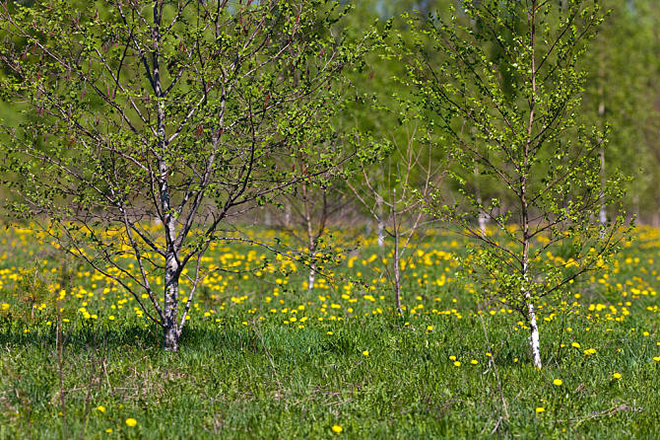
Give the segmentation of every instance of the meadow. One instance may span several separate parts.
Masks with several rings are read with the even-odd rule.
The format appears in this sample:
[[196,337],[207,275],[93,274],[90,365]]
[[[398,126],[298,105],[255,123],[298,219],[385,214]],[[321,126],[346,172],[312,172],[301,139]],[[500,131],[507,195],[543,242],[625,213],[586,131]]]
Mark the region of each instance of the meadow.
[[[6,228],[0,236],[0,438],[404,438],[660,438],[660,309],[656,292],[660,289],[660,230],[640,226],[633,240],[600,272],[578,287],[562,304],[540,306],[541,340],[544,368],[538,371],[531,364],[523,318],[504,304],[483,306],[472,285],[458,276],[455,257],[465,248],[462,240],[438,230],[412,250],[404,271],[403,312],[394,311],[394,300],[376,242],[362,237],[360,247],[338,247],[331,278],[319,277],[313,292],[308,292],[306,268],[295,260],[274,256],[257,247],[216,245],[206,257],[208,262],[232,269],[207,277],[194,305],[177,354],[161,350],[161,331],[149,322],[131,296],[87,267],[65,257],[28,229]],[[264,240],[277,238],[277,231],[256,232]]]

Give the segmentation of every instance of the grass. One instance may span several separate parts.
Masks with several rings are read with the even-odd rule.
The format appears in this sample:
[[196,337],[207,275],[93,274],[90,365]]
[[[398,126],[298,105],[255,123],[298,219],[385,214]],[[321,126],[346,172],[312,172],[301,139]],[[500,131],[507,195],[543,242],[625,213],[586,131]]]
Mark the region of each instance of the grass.
[[[106,284],[78,266],[63,308],[61,359],[58,354],[57,316],[48,292],[57,292],[58,257],[25,233],[8,230],[0,241],[2,291],[0,325],[0,438],[482,438],[498,436],[524,438],[660,438],[660,352],[659,311],[655,292],[659,283],[653,260],[659,258],[660,232],[648,229],[638,231],[639,240],[617,257],[607,276],[597,277],[569,300],[571,313],[553,315],[542,308],[541,340],[545,366],[540,372],[531,366],[527,348],[527,332],[506,308],[478,311],[472,294],[455,278],[453,260],[444,257],[461,246],[449,237],[437,236],[423,246],[425,256],[417,253],[408,275],[404,299],[408,307],[401,316],[393,312],[386,285],[377,281],[369,292],[344,283],[336,288],[322,286],[310,297],[299,285],[305,274],[274,271],[269,274],[211,280],[183,334],[180,353],[162,352],[160,332],[136,312],[132,300],[119,290],[103,293]],[[374,281],[378,261],[369,261],[374,250],[366,247],[353,262],[338,268]],[[245,254],[247,250],[238,247],[230,252]],[[135,419],[135,426],[127,426],[126,419]],[[228,248],[213,251],[227,256]],[[37,267],[37,274],[22,270]]]

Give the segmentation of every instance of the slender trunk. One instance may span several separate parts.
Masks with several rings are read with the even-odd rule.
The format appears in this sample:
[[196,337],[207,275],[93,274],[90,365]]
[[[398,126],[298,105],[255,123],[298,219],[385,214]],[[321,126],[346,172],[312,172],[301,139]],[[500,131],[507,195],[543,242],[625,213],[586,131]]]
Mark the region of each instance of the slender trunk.
[[291,224],[291,214],[292,216],[291,208],[291,204],[289,203],[287,203],[285,207],[285,220],[284,218],[285,227],[289,228]]
[[395,242],[394,247],[394,285],[395,293],[396,309],[401,310],[402,306],[401,302],[400,283],[400,258],[399,235],[397,231],[394,238]]
[[163,349],[171,351],[178,351],[179,345],[179,340],[180,332],[177,324],[178,310],[178,302],[179,284],[178,267],[173,255],[168,255],[166,264],[165,279],[164,306],[164,323],[163,321],[164,334]]
[[[600,55],[600,65],[598,75],[599,84],[598,85],[598,96],[599,100],[598,107],[598,116],[601,127],[604,125],[605,107],[604,87],[603,86],[605,74],[604,69],[603,51],[601,48]],[[600,159],[601,192],[602,194],[604,192],[606,183],[606,174],[605,149],[601,139],[599,139],[600,143],[599,151]],[[600,200],[599,221],[601,225],[605,225],[607,221],[606,204],[603,196],[601,196]]]
[[394,194],[391,212],[393,222],[394,248],[394,259],[393,263],[394,275],[394,283],[396,307],[397,311],[402,309],[400,287],[400,254],[401,254],[399,242],[400,238],[400,226],[398,223],[396,203],[396,188],[393,190]]
[[[600,157],[601,167],[600,171],[601,175],[601,186],[603,192],[606,184],[605,171],[605,150],[603,145],[601,143],[599,154],[600,152]],[[601,225],[605,225],[607,222],[607,217],[606,206],[605,202],[604,197],[601,196],[600,200],[599,221]]]
[[310,294],[313,292],[316,272],[316,266],[314,260],[315,257],[317,244],[312,221],[312,207],[310,203],[310,195],[306,184],[303,183],[301,187],[303,199],[304,213],[304,219],[306,228],[307,238],[308,256],[310,261],[308,281],[308,291]]
[[527,305],[528,322],[530,327],[530,345],[532,352],[533,363],[536,368],[541,369],[542,367],[541,357],[540,350],[540,336],[538,328],[534,304],[530,300]]
[[529,339],[533,362],[534,366],[539,369],[542,368],[542,364],[540,352],[540,336],[537,321],[535,307],[532,297],[526,285],[528,281],[529,247],[530,247],[529,228],[529,214],[526,199],[526,195],[523,191],[523,244],[522,267],[522,272],[524,285],[522,293],[526,301],[527,319],[530,330],[530,335]]
[[[308,291],[310,294],[313,292],[315,285],[316,265],[312,262],[310,265],[310,269],[308,279]],[[311,256],[312,260],[314,258],[314,254],[312,254]]]
[[480,185],[478,179],[479,174],[479,170],[478,165],[475,165],[474,171],[475,179],[475,190],[476,200],[479,207],[478,218],[478,225],[482,236],[486,236],[486,226],[488,221],[488,217],[484,211],[482,205],[483,201],[481,195]]
[[540,351],[540,338],[533,299],[527,285],[529,281],[529,253],[531,241],[530,234],[529,205],[527,197],[527,179],[530,172],[530,146],[532,138],[532,133],[535,120],[536,88],[535,38],[537,1],[533,0],[532,5],[531,30],[531,69],[532,95],[530,109],[529,121],[527,131],[528,138],[524,148],[520,191],[521,209],[521,223],[523,236],[522,241],[523,249],[521,261],[522,265],[522,275],[523,281],[522,294],[526,301],[527,319],[530,329],[530,336],[529,340],[534,366],[539,369],[542,367]]
[[377,195],[376,200],[377,205],[378,209],[378,214],[377,235],[378,245],[381,250],[383,249],[385,240],[385,227],[384,216],[383,201],[381,197]]
[[[483,212],[479,212],[478,220],[480,232],[483,236],[487,236],[486,235],[487,217]],[[481,200],[477,202],[481,203]]]
[[166,110],[164,104],[159,66],[161,36],[160,31],[160,25],[162,17],[162,2],[155,1],[153,11],[154,26],[151,31],[154,43],[152,55],[152,85],[156,96],[159,100],[157,106],[157,130],[159,142],[158,160],[160,208],[160,214],[165,230],[165,240],[167,244],[164,283],[164,290],[163,325],[164,332],[163,349],[171,351],[178,351],[180,331],[177,324],[179,279],[180,273],[176,256],[178,248],[176,241],[176,218],[172,209],[168,178],[170,172],[166,157],[167,145],[165,124]]

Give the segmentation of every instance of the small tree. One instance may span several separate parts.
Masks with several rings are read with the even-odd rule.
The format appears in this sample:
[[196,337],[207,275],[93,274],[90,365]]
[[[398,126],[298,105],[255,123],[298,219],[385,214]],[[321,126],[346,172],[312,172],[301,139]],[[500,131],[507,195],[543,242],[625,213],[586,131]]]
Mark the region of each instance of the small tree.
[[[276,218],[274,223],[284,233],[293,239],[290,245],[302,247],[298,254],[308,273],[307,280],[307,291],[310,295],[315,290],[317,277],[323,270],[323,266],[329,262],[332,253],[328,245],[332,240],[332,235],[328,229],[332,221],[341,216],[343,210],[347,204],[346,199],[339,189],[340,183],[337,178],[316,183],[308,181],[302,181],[291,188],[291,193],[282,196],[278,202],[266,208],[270,218]],[[299,156],[295,163],[296,168],[306,174],[306,161]]]
[[[330,121],[344,99],[342,70],[359,60],[364,51],[364,41],[349,46],[333,29],[345,11],[329,0],[298,2],[279,0],[252,1],[124,0],[77,5],[64,1],[42,1],[29,8],[3,2],[0,6],[0,25],[4,34],[0,58],[5,74],[1,81],[3,97],[31,116],[25,124],[5,127],[0,173],[21,202],[14,204],[14,212],[36,216],[62,248],[83,260],[130,292],[148,317],[164,329],[164,349],[178,350],[179,340],[196,288],[212,268],[202,265],[202,257],[212,242],[223,238],[220,228],[231,218],[298,182],[312,180],[340,164],[347,155],[337,147],[339,138]],[[290,159],[303,150],[308,164],[304,175],[293,170]],[[179,287],[182,276],[190,281],[190,291],[183,297]],[[162,288],[151,284],[155,277],[162,279]]]
[[[382,261],[389,260],[389,264],[385,264],[385,273],[393,289],[396,311],[402,310],[402,267],[406,266],[405,256],[414,237],[436,220],[424,214],[422,207],[423,200],[428,197],[441,181],[446,171],[446,167],[434,167],[431,155],[432,151],[425,143],[427,139],[417,135],[417,128],[407,131],[405,146],[393,141],[394,148],[382,165],[373,162],[382,160],[376,156],[361,162],[361,173],[357,174],[358,181],[354,183],[346,183],[357,200],[378,225],[378,240]],[[385,245],[391,240],[390,246]]]
[[[436,19],[424,22],[412,19],[410,24],[433,43],[399,44],[400,54],[409,67],[409,81],[423,114],[429,117],[430,127],[440,127],[443,138],[439,142],[460,167],[454,171],[462,190],[451,204],[436,192],[426,207],[434,216],[454,222],[461,233],[473,238],[473,245],[463,264],[480,283],[481,293],[488,299],[505,301],[522,314],[530,330],[530,345],[534,366],[542,367],[537,311],[540,300],[565,296],[585,273],[597,269],[616,248],[621,236],[622,215],[599,224],[598,215],[602,200],[613,206],[621,198],[620,179],[613,178],[601,186],[599,148],[605,145],[605,134],[581,126],[576,115],[585,75],[575,68],[584,46],[601,20],[596,0],[568,0],[563,6],[554,1],[538,0],[476,0],[465,2],[465,13],[476,23],[468,27],[459,26],[455,20],[448,25]],[[469,191],[469,179],[479,169],[480,180],[503,197],[482,201]],[[481,215],[488,216],[497,233],[485,234],[474,222]],[[432,62],[428,51],[441,52],[443,62]]]

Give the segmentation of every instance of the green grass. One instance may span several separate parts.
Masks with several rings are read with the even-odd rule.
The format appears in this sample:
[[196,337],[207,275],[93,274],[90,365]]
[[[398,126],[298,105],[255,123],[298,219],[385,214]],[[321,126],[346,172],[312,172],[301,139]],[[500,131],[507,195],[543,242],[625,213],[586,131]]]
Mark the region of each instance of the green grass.
[[[360,300],[350,304],[330,288],[308,296],[295,288],[299,275],[290,275],[290,289],[275,298],[272,285],[256,278],[232,280],[226,289],[250,295],[237,305],[225,297],[200,303],[183,335],[179,353],[162,352],[159,330],[134,314],[130,299],[122,309],[108,308],[124,295],[101,297],[102,282],[95,289],[81,267],[74,283],[97,292],[92,298],[68,298],[64,312],[62,362],[58,362],[56,318],[48,306],[32,317],[11,276],[42,250],[29,246],[1,261],[3,285],[0,301],[11,305],[0,317],[0,438],[249,438],[522,438],[660,438],[660,363],[652,358],[660,356],[656,288],[660,283],[649,260],[658,255],[657,231],[646,231],[644,239],[618,257],[619,269],[583,289],[572,314],[542,321],[541,332],[545,368],[539,372],[530,365],[525,331],[516,322],[521,318],[508,312],[476,313],[474,302],[442,264],[410,271],[405,299],[409,307],[402,317],[394,313],[385,287],[375,291],[376,302],[364,299],[364,291],[350,294]],[[421,287],[418,280],[443,271],[450,279],[444,287]],[[98,319],[85,319],[77,310],[83,300]],[[439,238],[427,246],[448,249],[452,244]],[[340,435],[331,431],[334,424],[343,427]],[[589,310],[589,304],[602,304],[601,310]],[[135,418],[137,426],[127,426],[127,418]],[[306,308],[293,315],[289,311],[302,305]],[[364,264],[352,269],[367,274]],[[43,266],[56,267],[57,257]],[[322,304],[340,303],[338,310]],[[625,306],[629,313],[618,322]],[[62,389],[66,421],[62,415]],[[325,303],[315,295],[329,296]]]

